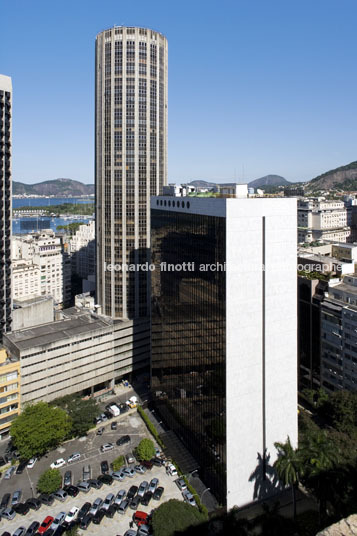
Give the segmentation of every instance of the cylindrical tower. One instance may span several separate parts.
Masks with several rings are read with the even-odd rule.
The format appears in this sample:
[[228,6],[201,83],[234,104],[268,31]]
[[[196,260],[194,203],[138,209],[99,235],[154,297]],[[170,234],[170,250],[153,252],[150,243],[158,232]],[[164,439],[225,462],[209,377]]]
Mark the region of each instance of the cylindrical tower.
[[148,272],[141,269],[133,270],[133,265],[144,264],[149,261],[150,243],[150,195],[161,195],[163,186],[167,183],[167,39],[161,34],[149,29],[129,27],[114,27],[98,34],[96,41],[96,96],[95,155],[97,271],[97,301],[102,307],[102,313],[114,318],[136,318],[148,316],[150,303],[149,297]]

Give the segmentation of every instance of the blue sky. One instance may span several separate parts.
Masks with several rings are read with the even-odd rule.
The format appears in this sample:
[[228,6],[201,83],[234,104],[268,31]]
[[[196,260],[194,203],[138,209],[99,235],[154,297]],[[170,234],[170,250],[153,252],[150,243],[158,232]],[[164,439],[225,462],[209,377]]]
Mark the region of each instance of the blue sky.
[[159,30],[167,36],[169,44],[169,182],[194,179],[251,180],[269,173],[279,174],[290,180],[307,180],[326,170],[357,160],[356,114],[357,110],[356,28],[357,4],[356,0],[179,0],[69,0],[53,1],[3,0],[0,39],[0,73],[12,76],[14,93],[13,124],[13,178],[27,183],[64,176],[90,183],[94,181],[94,43],[97,32],[114,25],[137,25]]

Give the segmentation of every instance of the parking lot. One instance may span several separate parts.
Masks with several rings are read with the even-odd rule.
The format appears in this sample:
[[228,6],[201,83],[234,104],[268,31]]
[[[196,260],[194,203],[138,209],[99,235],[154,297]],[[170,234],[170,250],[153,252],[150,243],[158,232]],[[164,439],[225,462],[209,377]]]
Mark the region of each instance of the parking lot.
[[[17,490],[22,490],[21,502],[25,502],[30,497],[37,496],[36,487],[38,478],[56,459],[63,458],[67,460],[74,452],[78,452],[82,455],[78,461],[61,467],[60,471],[62,475],[69,469],[72,473],[72,483],[76,484],[82,480],[83,466],[89,464],[91,468],[91,477],[96,478],[101,472],[100,463],[105,460],[110,464],[117,457],[131,452],[145,436],[151,438],[140,416],[134,410],[129,413],[110,420],[98,426],[104,426],[103,435],[98,436],[95,429],[85,437],[67,442],[38,461],[32,469],[25,469],[22,475],[15,474],[9,481],[2,478],[0,485],[0,498],[6,493],[12,493]],[[166,489],[160,501],[152,500],[148,506],[139,505],[139,509],[146,512],[150,512],[162,502],[172,498],[182,499],[182,495],[175,483],[174,478],[167,475],[164,468],[154,466],[151,471],[141,474],[135,474],[134,478],[127,478],[122,482],[115,480],[111,486],[105,485],[99,490],[92,489],[87,493],[80,493],[76,498],[68,497],[65,502],[55,501],[52,506],[43,505],[38,511],[30,510],[26,516],[17,515],[12,521],[1,520],[0,530],[12,533],[20,526],[28,527],[33,520],[41,522],[48,515],[55,517],[60,511],[67,512],[74,506],[80,507],[86,502],[93,502],[98,497],[104,499],[108,493],[116,493],[122,489],[127,490],[133,485],[139,486],[143,480],[149,481],[155,477],[159,479],[159,485]],[[86,531],[88,535],[98,535],[102,534],[106,536],[123,534],[128,528],[134,511],[129,508],[124,515],[116,513],[113,519],[104,517],[100,525],[90,525]],[[129,434],[132,442],[123,446],[117,446],[116,442],[121,436]],[[100,452],[100,447],[107,442],[114,443],[114,449],[104,453]],[[111,431],[111,425],[113,421],[117,421],[117,431]]]

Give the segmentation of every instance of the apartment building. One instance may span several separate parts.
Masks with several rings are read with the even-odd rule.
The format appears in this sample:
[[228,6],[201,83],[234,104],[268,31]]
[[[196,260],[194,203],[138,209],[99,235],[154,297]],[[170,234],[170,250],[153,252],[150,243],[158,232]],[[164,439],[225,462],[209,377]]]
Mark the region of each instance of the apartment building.
[[330,285],[328,296],[321,305],[321,382],[324,388],[330,391],[341,389],[357,391],[357,274],[346,275],[341,283]]
[[0,439],[4,439],[8,436],[12,420],[19,414],[20,408],[20,361],[7,353],[6,349],[2,348],[0,350]]
[[41,296],[41,269],[38,264],[34,264],[32,260],[24,260],[13,260],[12,265],[12,292],[13,300],[24,298],[25,299],[33,298],[35,296]]
[[[204,482],[227,508],[240,507],[277,492],[279,487],[272,467],[277,455],[274,443],[290,438],[293,445],[297,444],[297,321],[296,256],[297,211],[295,199],[245,199],[188,197],[180,198],[163,196],[151,198],[152,250],[152,339],[151,384],[157,412],[195,458]],[[184,471],[186,461],[177,460]]]
[[95,275],[96,264],[95,232],[95,221],[91,220],[89,223],[80,225],[78,229],[68,241],[68,250],[71,260],[72,272],[84,279],[88,278],[89,275]]
[[59,320],[6,334],[4,344],[12,356],[16,357],[21,365],[22,382],[21,387],[21,404],[36,402],[40,400],[49,401],[68,394],[79,393],[90,395],[111,391],[116,381],[148,365],[150,343],[145,322],[115,321],[102,315],[98,315],[94,310],[77,306],[61,311]]
[[0,75],[0,215],[0,319],[0,342],[3,333],[11,330],[11,310],[12,306],[11,289],[11,236],[12,208],[11,153],[12,131],[12,85],[11,78],[4,75]]
[[312,242],[320,240],[326,240],[340,242],[346,242],[351,233],[351,231],[347,224],[347,211],[344,202],[340,201],[326,200],[323,198],[310,198],[306,199],[298,199],[298,243]]
[[[71,271],[70,260],[64,249],[61,237],[56,237],[55,233],[51,230],[44,230],[40,232],[24,235],[17,235],[13,237],[12,246],[12,257],[14,261],[25,261],[25,263],[18,263],[19,268],[15,270],[13,281],[16,281],[17,289],[21,288],[26,289],[26,283],[32,276],[35,281],[35,275],[38,269],[40,270],[40,287],[39,291],[41,296],[52,296],[54,300],[55,306],[60,307],[70,299],[71,293]],[[28,298],[36,296],[38,291],[37,285],[34,286],[32,294],[28,284]]]

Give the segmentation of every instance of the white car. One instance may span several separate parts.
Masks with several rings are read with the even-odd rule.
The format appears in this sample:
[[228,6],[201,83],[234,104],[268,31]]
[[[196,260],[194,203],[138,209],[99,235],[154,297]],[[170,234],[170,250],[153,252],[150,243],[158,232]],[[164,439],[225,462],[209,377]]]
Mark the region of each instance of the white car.
[[76,519],[80,508],[74,507],[70,510],[65,518],[65,522],[68,523],[70,523]]
[[170,475],[173,476],[177,476],[178,473],[177,472],[176,468],[173,464],[169,464],[166,468],[166,472]]
[[31,458],[28,462],[27,467],[28,469],[32,469],[34,466],[37,460],[37,458],[35,457],[33,458]]
[[63,458],[59,458],[61,459],[58,459],[50,465],[51,469],[54,469],[59,468],[65,465],[66,463],[64,459]]
[[72,454],[68,459],[68,463],[69,463],[79,460],[81,458],[81,454],[77,452],[77,453]]
[[103,445],[102,445],[100,449],[102,452],[106,452],[110,450],[114,449],[114,445],[111,443],[107,443]]

